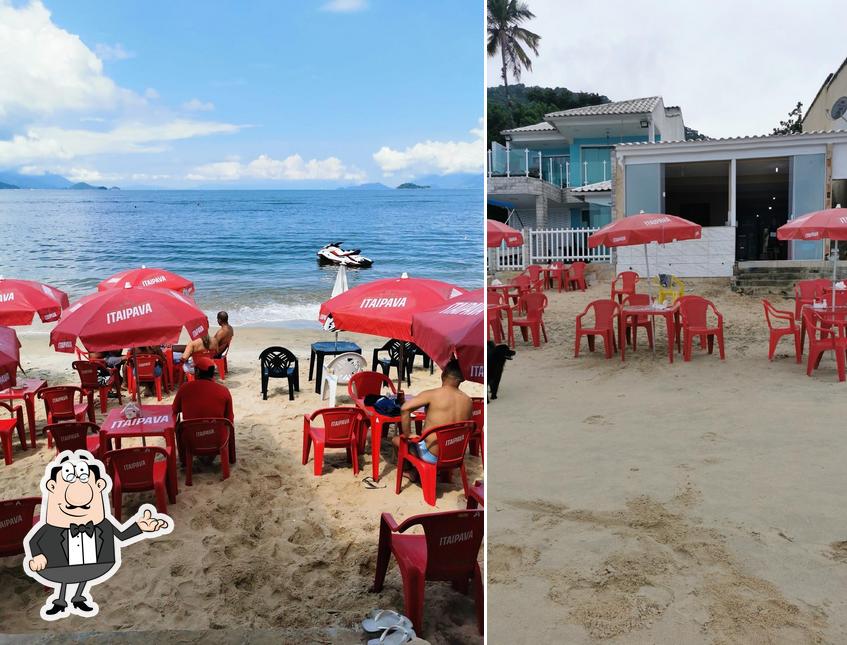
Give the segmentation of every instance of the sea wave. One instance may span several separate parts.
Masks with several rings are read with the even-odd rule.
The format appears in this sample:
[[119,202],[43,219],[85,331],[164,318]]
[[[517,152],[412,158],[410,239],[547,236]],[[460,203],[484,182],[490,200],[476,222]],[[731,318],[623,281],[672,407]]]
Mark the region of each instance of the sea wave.
[[[264,304],[250,305],[240,305],[228,310],[229,322],[234,326],[250,326],[273,325],[293,323],[313,323],[318,326],[317,320],[320,307],[320,302],[308,303],[291,303],[269,302]],[[210,323],[214,325],[217,311],[206,311]]]

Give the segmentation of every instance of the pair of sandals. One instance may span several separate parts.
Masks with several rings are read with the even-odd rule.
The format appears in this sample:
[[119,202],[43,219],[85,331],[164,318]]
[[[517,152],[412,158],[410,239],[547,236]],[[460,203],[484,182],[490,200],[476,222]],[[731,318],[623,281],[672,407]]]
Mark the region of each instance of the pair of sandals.
[[392,610],[374,610],[362,622],[362,629],[370,634],[380,634],[379,638],[372,638],[367,641],[368,645],[401,645],[411,642],[417,638],[409,618]]

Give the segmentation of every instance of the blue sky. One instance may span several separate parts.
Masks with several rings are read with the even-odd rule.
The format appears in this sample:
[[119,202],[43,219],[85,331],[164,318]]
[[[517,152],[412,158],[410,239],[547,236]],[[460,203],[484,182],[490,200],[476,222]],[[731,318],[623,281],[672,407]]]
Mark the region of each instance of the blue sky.
[[484,153],[480,120],[484,111],[483,2],[362,0],[247,2],[113,2],[86,0],[33,2],[0,0],[0,167],[23,167],[27,173],[55,171],[75,179],[120,185],[195,186],[329,187],[377,180],[392,184],[426,173],[482,172]]

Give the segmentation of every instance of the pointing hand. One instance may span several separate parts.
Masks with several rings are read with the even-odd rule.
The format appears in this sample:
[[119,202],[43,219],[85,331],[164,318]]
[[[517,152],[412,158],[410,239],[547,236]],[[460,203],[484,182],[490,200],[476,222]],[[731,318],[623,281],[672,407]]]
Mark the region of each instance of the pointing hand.
[[137,522],[140,529],[144,532],[154,532],[167,527],[168,525],[166,521],[158,518],[153,518],[150,509],[145,509],[141,518]]

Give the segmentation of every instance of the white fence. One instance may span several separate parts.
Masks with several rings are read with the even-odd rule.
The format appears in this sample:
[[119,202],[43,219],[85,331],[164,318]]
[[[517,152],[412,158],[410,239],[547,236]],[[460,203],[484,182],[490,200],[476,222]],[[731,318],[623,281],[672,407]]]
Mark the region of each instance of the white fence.
[[525,241],[524,246],[504,249],[500,248],[494,249],[494,270],[499,271],[524,270],[529,264],[545,264],[556,261],[571,262],[575,261],[612,262],[612,255],[610,250],[602,246],[591,249],[588,246],[588,238],[597,228],[565,228],[561,229],[526,229],[522,231]]

